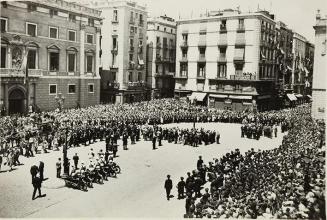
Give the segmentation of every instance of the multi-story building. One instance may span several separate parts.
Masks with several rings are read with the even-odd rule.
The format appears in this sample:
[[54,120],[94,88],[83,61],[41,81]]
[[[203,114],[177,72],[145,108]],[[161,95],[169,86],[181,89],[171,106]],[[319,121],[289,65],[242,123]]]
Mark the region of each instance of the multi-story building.
[[[0,81],[0,104],[7,114],[24,112],[32,107],[47,111],[57,108],[69,108],[80,107],[98,104],[100,95],[100,78],[98,68],[99,64],[101,12],[90,8],[60,0],[36,0],[32,1],[1,1],[1,58]],[[21,68],[23,60],[27,53],[28,77]]]
[[151,87],[152,91],[152,98],[159,98],[174,97],[174,91],[175,81],[173,76],[175,75],[176,45],[176,24],[175,20],[169,17],[165,16],[161,16],[148,20],[147,37],[147,57],[146,61],[147,67],[147,84]]
[[326,119],[326,114],[325,110],[326,106],[326,80],[327,80],[326,76],[327,68],[326,47],[327,41],[326,29],[327,25],[327,17],[321,17],[319,10],[316,16],[316,25],[314,26],[315,32],[315,40],[314,63],[313,74],[312,97],[313,100],[312,105],[312,114],[313,118],[318,119]]
[[102,29],[102,49],[102,67],[100,71],[101,79],[101,101],[107,103],[126,103],[143,100],[147,98],[148,90],[145,83],[146,77],[145,61],[146,55],[146,40],[147,14],[146,7],[138,5],[134,2],[126,1],[107,1],[106,0],[96,2],[89,7],[101,10],[104,17]]
[[191,94],[190,98],[207,103],[210,107],[234,109],[236,110],[249,109],[266,110],[274,107],[276,94],[275,84],[277,71],[275,67],[276,53],[276,45],[275,34],[276,23],[274,20],[274,16],[265,11],[253,13],[242,13],[232,10],[219,11],[219,12],[198,18],[188,19],[177,21],[176,76],[175,91],[176,95]]
[[294,32],[293,35],[293,47],[292,51],[293,55],[292,76],[292,81],[293,91],[300,102],[302,101],[304,97],[303,96],[305,88],[305,78],[306,72],[304,68],[305,66],[305,56],[307,39],[303,36],[298,33]]
[[[293,57],[292,53],[293,43],[293,33],[291,29],[287,28],[286,24],[280,21],[278,21],[276,25],[276,36],[275,36],[277,43],[276,57],[276,61],[277,79],[276,84],[278,92],[278,99],[277,104],[281,107],[285,106],[285,101],[289,105],[291,101],[287,95],[293,93],[292,82],[292,71]],[[294,97],[295,96],[289,96]]]
[[304,60],[305,80],[304,97],[308,100],[312,99],[312,90],[313,72],[314,55],[314,51],[315,49],[314,44],[310,43],[311,42],[306,42],[305,61]]

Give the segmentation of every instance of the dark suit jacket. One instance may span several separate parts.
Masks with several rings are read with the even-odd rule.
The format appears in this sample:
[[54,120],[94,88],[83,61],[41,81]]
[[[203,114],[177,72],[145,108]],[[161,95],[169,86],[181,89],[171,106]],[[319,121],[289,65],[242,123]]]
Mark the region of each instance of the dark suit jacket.
[[172,181],[171,179],[167,179],[165,182],[165,188],[168,189],[172,189],[172,184],[173,186]]

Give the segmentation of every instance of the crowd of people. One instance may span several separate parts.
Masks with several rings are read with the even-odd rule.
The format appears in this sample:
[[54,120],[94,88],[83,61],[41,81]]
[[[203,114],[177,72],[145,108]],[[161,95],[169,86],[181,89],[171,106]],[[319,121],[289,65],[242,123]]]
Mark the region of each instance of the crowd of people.
[[[178,184],[186,187],[186,199],[185,203],[186,213],[185,217],[190,217],[247,218],[267,218],[290,219],[298,218],[305,219],[325,219],[325,153],[324,144],[325,124],[312,119],[310,115],[310,107],[302,106],[289,111],[287,118],[290,124],[288,134],[284,136],[281,147],[271,150],[251,150],[243,154],[237,149],[205,165],[201,157],[198,161],[197,169],[188,174],[185,184],[181,182]],[[205,187],[204,191],[200,192],[201,187]]]
[[24,117],[12,116],[0,117],[0,161],[12,168],[12,166],[19,164],[19,156],[22,155],[29,157],[42,152],[46,153],[50,150],[57,150],[67,143],[68,147],[76,147],[82,145],[88,145],[98,140],[110,139],[116,142],[121,136],[125,141],[130,138],[132,143],[140,138],[142,125],[155,125],[184,122],[214,122],[241,123],[245,120],[259,122],[264,125],[269,124],[277,124],[288,123],[287,118],[289,110],[261,112],[263,113],[238,112],[227,110],[210,109],[203,106],[195,106],[186,101],[171,99],[161,99],[130,104],[110,105],[101,105],[84,108],[72,109],[68,109],[61,111],[34,113]]

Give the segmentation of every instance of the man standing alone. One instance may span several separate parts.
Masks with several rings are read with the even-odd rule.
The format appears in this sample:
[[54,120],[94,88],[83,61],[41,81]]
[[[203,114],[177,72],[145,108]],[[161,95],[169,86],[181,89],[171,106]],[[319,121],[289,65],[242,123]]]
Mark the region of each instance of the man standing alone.
[[56,174],[57,178],[60,178],[61,170],[61,158],[58,158],[58,160],[56,164],[56,170],[57,176]]
[[78,164],[79,158],[76,152],[75,155],[73,157],[74,165],[76,170],[78,168]]
[[170,179],[170,175],[167,175],[167,179],[166,179],[164,187],[165,187],[166,191],[167,200],[171,199],[170,198],[170,194],[173,184],[172,185],[172,180]]

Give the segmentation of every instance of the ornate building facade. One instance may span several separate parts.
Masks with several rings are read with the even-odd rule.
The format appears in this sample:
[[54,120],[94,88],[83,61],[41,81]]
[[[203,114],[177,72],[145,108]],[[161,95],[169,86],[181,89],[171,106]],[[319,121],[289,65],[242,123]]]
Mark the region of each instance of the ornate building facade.
[[[30,1],[1,2],[1,40],[0,101],[1,107],[6,114],[23,113],[30,109],[46,111],[58,108],[73,108],[99,104],[100,92],[100,82],[99,67],[101,12],[93,9],[60,0],[36,0]],[[27,76],[21,62],[27,55],[27,64],[28,74]]]

